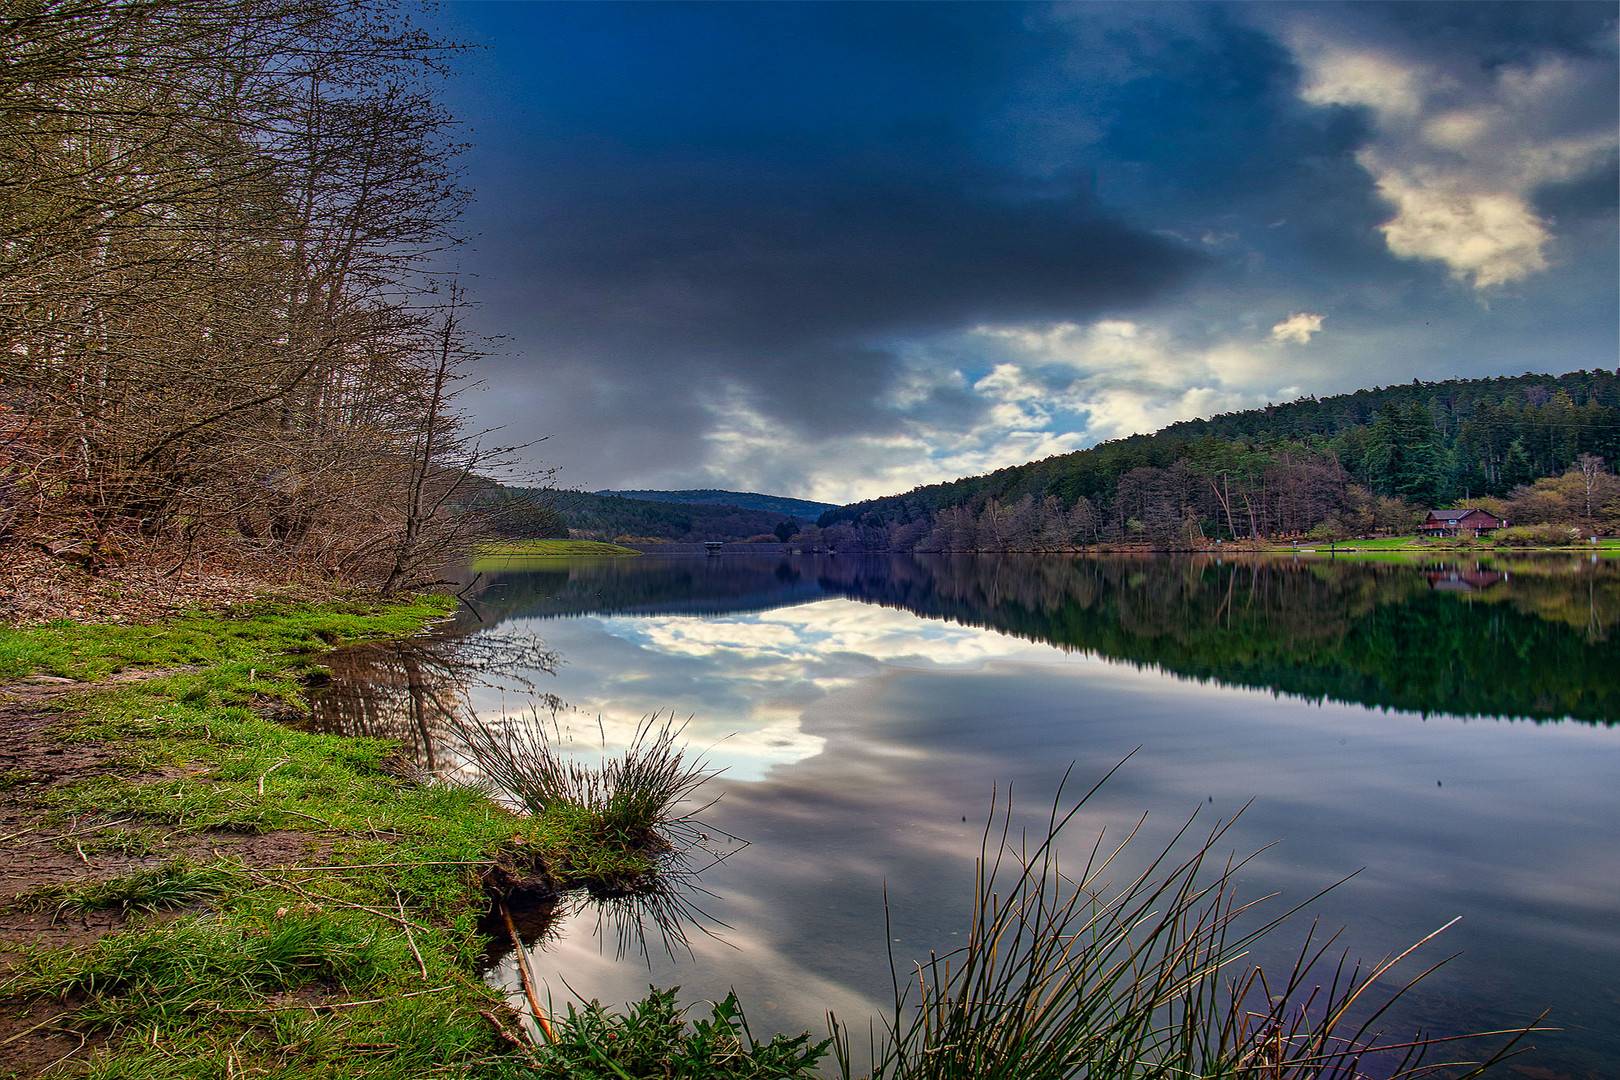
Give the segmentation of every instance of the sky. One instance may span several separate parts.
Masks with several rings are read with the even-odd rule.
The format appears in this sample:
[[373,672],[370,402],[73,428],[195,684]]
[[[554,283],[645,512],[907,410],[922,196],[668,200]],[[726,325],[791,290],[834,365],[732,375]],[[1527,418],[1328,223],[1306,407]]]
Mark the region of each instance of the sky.
[[921,3],[449,3],[436,19],[474,46],[447,87],[446,102],[466,125],[471,247],[461,255],[483,332],[502,336],[465,405],[568,488],[727,488],[846,503],[1067,452],[1189,418],[1404,381],[1609,368],[1620,364],[1617,12],[1615,3]]

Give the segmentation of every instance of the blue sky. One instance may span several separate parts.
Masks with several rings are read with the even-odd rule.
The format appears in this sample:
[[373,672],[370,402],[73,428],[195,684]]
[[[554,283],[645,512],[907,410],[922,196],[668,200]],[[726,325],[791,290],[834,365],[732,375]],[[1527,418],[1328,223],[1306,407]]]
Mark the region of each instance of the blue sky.
[[532,451],[567,487],[727,487],[843,502],[1014,464],[1201,415],[1394,382],[1615,366],[1618,361],[1616,4],[1465,4],[450,3],[437,18],[476,46],[449,85],[449,104],[469,126],[474,250],[464,256],[484,331],[506,337],[468,404],[508,442],[549,437]]

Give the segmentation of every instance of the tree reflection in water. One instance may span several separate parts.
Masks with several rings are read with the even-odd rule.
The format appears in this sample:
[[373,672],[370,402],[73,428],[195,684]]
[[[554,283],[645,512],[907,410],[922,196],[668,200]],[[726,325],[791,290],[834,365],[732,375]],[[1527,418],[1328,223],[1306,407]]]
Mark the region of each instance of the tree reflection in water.
[[645,558],[555,563],[542,570],[506,569],[487,577],[479,605],[493,621],[597,616],[644,617],[740,615],[837,597],[910,611],[924,618],[970,625],[1202,681],[1409,712],[1613,723],[1620,713],[1620,562],[1587,554],[1437,553],[1337,559],[1324,553],[1221,555],[729,555],[714,559]]
[[453,775],[463,767],[464,757],[456,753],[455,725],[471,714],[467,694],[474,685],[497,686],[524,694],[537,708],[558,712],[567,706],[558,696],[537,690],[536,677],[554,674],[561,657],[534,634],[489,630],[473,633],[478,624],[457,624],[411,640],[366,643],[334,651],[325,658],[332,682],[311,694],[311,728],[319,732],[394,740],[405,758],[429,774]]

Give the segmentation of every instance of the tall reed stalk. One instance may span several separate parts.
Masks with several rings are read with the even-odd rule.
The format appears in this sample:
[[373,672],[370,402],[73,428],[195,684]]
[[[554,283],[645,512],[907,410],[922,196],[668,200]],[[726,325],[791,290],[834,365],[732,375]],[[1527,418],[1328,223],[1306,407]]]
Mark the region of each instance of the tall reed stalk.
[[[1107,878],[1137,833],[1108,848],[1100,836],[1076,875],[1059,865],[1058,839],[1101,782],[1065,811],[1060,788],[1044,835],[1030,840],[1012,833],[1010,803],[993,809],[981,846],[968,939],[964,947],[917,964],[912,977],[902,980],[890,946],[895,982],[894,1011],[872,1049],[871,1080],[1226,1079],[1240,1080],[1349,1080],[1361,1077],[1413,1078],[1445,1070],[1448,1077],[1471,1077],[1504,1058],[1526,1031],[1483,1033],[1508,1037],[1505,1044],[1481,1059],[1430,1061],[1435,1052],[1465,1040],[1385,1037],[1379,1026],[1393,1003],[1428,971],[1391,993],[1374,989],[1414,948],[1365,968],[1341,955],[1330,959],[1337,935],[1320,940],[1314,923],[1280,982],[1250,960],[1250,948],[1300,908],[1263,920],[1236,896],[1235,875],[1248,859],[1219,861],[1215,853],[1232,823],[1219,824],[1197,840],[1191,821],[1141,870],[1117,885]],[[848,1034],[833,1017],[834,1054],[845,1080],[855,1075]]]

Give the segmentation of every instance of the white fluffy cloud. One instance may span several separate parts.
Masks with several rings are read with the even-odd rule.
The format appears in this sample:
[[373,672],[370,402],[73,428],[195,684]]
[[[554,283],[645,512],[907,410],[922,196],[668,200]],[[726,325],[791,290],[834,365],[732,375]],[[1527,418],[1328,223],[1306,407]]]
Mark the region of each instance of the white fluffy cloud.
[[[1054,418],[1038,387],[1024,383],[1015,368],[998,368],[971,383],[957,367],[920,364],[907,371],[883,405],[899,420],[893,430],[876,434],[852,433],[826,438],[807,438],[761,412],[739,390],[715,395],[708,404],[715,423],[705,437],[709,445],[705,474],[693,478],[692,485],[793,492],[797,496],[841,504],[1022,463],[1081,448],[1090,441],[1084,432],[1052,423]],[[955,410],[943,410],[936,400],[942,392],[958,400]]]
[[694,477],[694,483],[784,491],[841,504],[1062,454],[1108,439],[1153,431],[1176,421],[1254,407],[1300,395],[1302,378],[1314,372],[1295,358],[1281,368],[1279,348],[1307,342],[1321,330],[1324,315],[1295,311],[1265,331],[1259,319],[1250,333],[1211,341],[1185,341],[1163,327],[1121,319],[1024,325],[988,325],[905,348],[908,368],[882,404],[899,422],[890,432],[808,440],[753,407],[741,389],[717,391],[708,404],[715,422],[708,436],[710,477]]
[[1024,408],[1031,415],[1052,415],[1086,433],[1088,443],[1157,429],[1175,421],[1242,409],[1298,395],[1298,387],[1278,384],[1274,353],[1267,344],[1233,339],[1204,345],[1180,341],[1163,329],[1123,320],[1106,320],[1091,324],[1063,322],[1037,327],[980,327],[974,332],[1004,358],[990,377],[977,384]]
[[1456,278],[1482,290],[1505,285],[1548,269],[1554,227],[1533,210],[1532,195],[1542,185],[1577,179],[1605,165],[1615,156],[1616,136],[1611,126],[1583,127],[1567,118],[1583,115],[1578,103],[1592,95],[1614,93],[1601,67],[1552,56],[1485,74],[1475,71],[1459,77],[1431,64],[1402,59],[1376,46],[1342,41],[1302,23],[1290,34],[1290,44],[1306,75],[1300,93],[1310,104],[1364,106],[1374,115],[1375,138],[1357,154],[1395,214],[1380,227],[1389,250],[1400,257],[1442,261]]
[[1321,331],[1324,316],[1315,313],[1294,313],[1271,328],[1271,340],[1278,342],[1308,343],[1312,335]]

